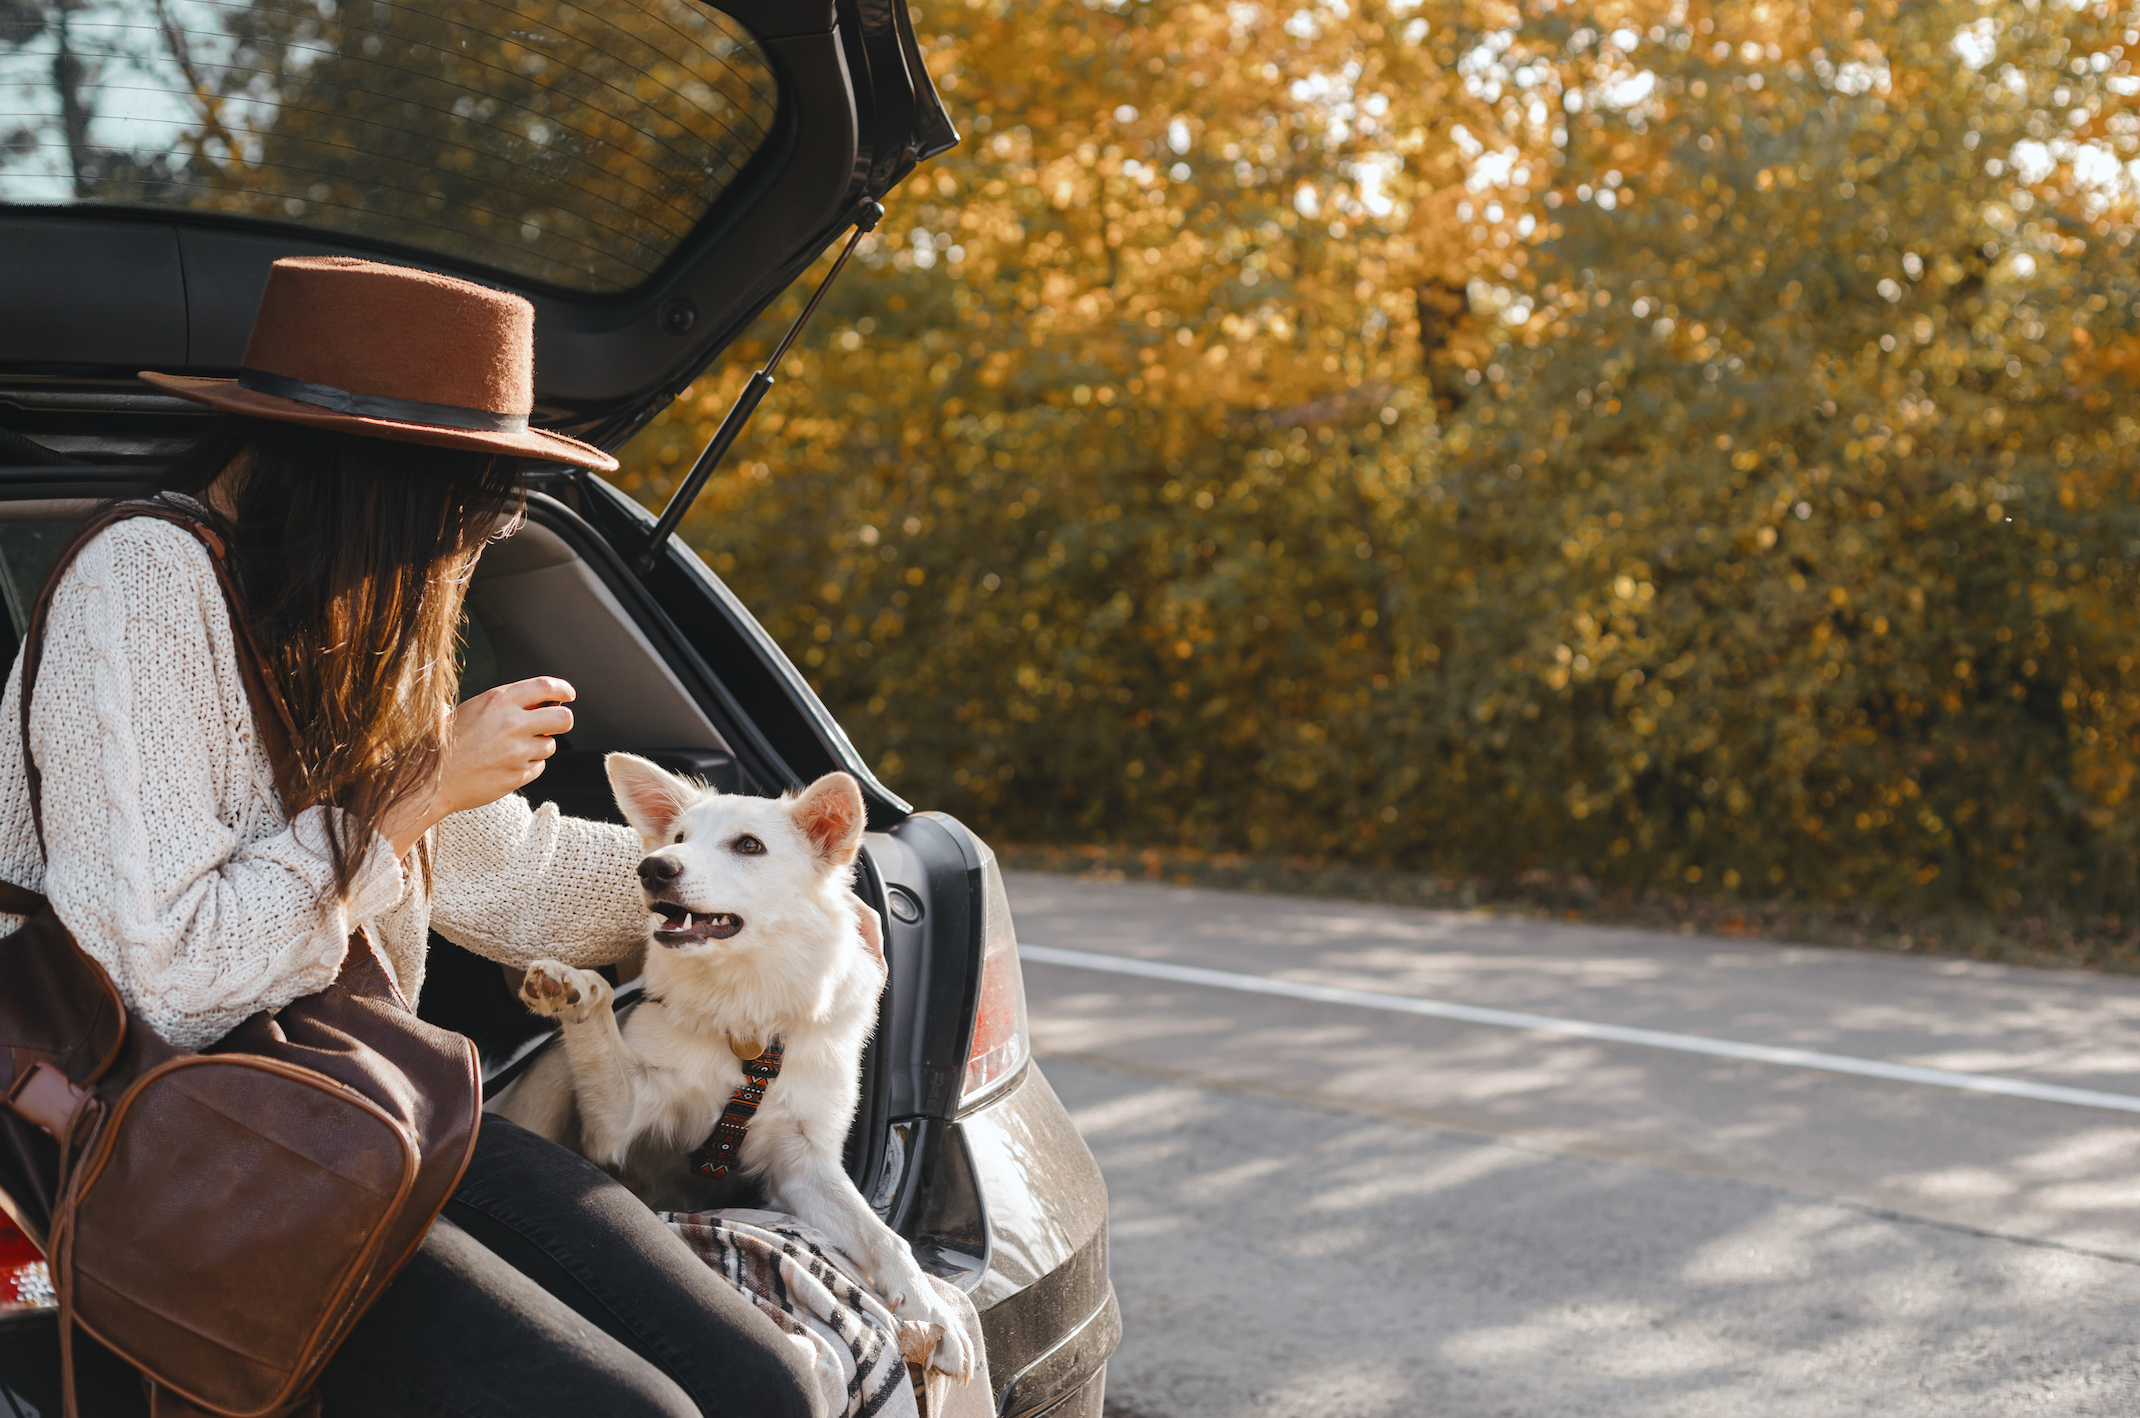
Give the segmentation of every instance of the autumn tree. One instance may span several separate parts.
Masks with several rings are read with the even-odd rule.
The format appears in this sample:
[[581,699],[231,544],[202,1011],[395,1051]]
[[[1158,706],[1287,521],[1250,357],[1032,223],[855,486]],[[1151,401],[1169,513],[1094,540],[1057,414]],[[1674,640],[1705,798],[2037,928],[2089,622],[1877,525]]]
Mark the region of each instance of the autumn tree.
[[2130,497],[2135,438],[2125,381],[2135,321],[2130,188],[2109,173],[2133,154],[2125,18],[2106,11],[1953,5],[1812,8],[1757,5],[1701,12],[1683,29],[1536,24],[1491,70],[1550,69],[1564,142],[1542,193],[1488,193],[1541,222],[1535,279],[1485,294],[1496,311],[1530,309],[1443,438],[1452,495],[1478,516],[1466,550],[1488,590],[1452,637],[1475,643],[1470,683],[1415,685],[1423,702],[1518,724],[1504,745],[1453,732],[1441,753],[1555,846],[1552,860],[1623,880],[2036,908],[2055,901],[2130,908],[2136,890],[2126,796],[2134,699]]
[[[2023,908],[2132,909],[2133,881],[2132,414],[2140,282],[2131,270],[2135,15],[2109,6],[1759,4],[940,8],[925,19],[933,61],[970,137],[899,209],[870,271],[786,371],[781,394],[692,526],[898,781],[1003,833],[1325,853],[1502,874],[1538,867],[1622,884]],[[650,497],[725,406],[740,360],[632,450]]]
[[[1424,254],[1407,227],[1404,190],[1422,180],[1461,181],[1463,157],[1445,132],[1466,107],[1393,10],[1306,13],[1289,26],[1210,6],[945,8],[924,17],[934,71],[967,130],[963,147],[896,193],[886,235],[786,369],[748,439],[686,527],[786,641],[895,781],[1021,837],[1160,835],[1293,849],[1308,829],[1295,806],[1362,790],[1355,771],[1332,783],[1295,749],[1412,672],[1419,649],[1402,625],[1429,557],[1418,506],[1432,420],[1420,417],[1415,289]],[[636,486],[653,498],[719,418],[760,338],[634,446]],[[1361,816],[1332,812],[1317,838],[1349,851],[1396,821],[1395,794],[1374,788]]]

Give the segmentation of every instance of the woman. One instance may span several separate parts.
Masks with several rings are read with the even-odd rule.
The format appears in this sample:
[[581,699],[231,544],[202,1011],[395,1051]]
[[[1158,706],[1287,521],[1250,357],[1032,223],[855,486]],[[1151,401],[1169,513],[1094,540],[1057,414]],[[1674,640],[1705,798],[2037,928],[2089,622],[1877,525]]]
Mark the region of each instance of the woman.
[[[462,594],[481,548],[519,507],[521,458],[615,468],[598,449],[525,426],[532,399],[532,308],[518,298],[431,274],[333,257],[276,262],[238,380],[142,377],[226,414],[152,489],[204,518],[221,536],[249,630],[294,721],[299,780],[280,793],[239,672],[237,640],[207,549],[185,529],[147,518],[118,522],[87,544],[54,589],[27,743],[42,780],[41,848],[16,734],[0,732],[0,878],[41,890],[140,1016],[173,1043],[198,1050],[256,1011],[276,1009],[330,984],[349,949],[373,945],[407,999],[419,995],[429,930],[508,965],[546,956],[589,966],[625,959],[643,946],[649,924],[634,874],[642,850],[630,830],[533,811],[518,795],[572,725],[572,686],[549,677],[508,685],[454,707]],[[338,1350],[319,1386],[335,1418],[421,1414],[771,1415],[809,1412],[803,1354],[612,1179],[578,1157],[495,1118],[485,1118],[473,1161],[420,1251]],[[0,724],[20,723],[19,661]]]

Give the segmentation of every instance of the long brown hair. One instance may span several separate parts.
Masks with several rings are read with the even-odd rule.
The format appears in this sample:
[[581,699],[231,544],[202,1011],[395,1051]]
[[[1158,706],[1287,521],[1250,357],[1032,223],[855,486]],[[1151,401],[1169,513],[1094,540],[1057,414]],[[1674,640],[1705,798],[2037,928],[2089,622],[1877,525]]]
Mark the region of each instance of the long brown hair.
[[292,717],[302,782],[284,809],[292,816],[314,805],[336,806],[328,832],[337,890],[345,894],[383,816],[396,802],[433,784],[440,770],[459,679],[459,631],[467,582],[477,555],[504,517],[519,510],[522,492],[520,460],[460,449],[382,439],[226,414],[156,479],[149,489],[201,496],[226,469],[234,469],[229,561],[247,622]]

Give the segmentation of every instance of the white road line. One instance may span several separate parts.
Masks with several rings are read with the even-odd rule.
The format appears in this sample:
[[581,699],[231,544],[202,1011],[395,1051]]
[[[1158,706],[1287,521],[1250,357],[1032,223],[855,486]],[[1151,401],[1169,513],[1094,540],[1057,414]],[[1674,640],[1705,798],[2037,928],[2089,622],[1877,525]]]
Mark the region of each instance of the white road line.
[[1966,1091],[2140,1114],[2140,1096],[2068,1087],[1831,1054],[1575,1020],[1393,994],[1325,986],[1217,970],[1021,943],[1020,956],[1033,962],[1286,998],[1349,1006],[1831,1072]]

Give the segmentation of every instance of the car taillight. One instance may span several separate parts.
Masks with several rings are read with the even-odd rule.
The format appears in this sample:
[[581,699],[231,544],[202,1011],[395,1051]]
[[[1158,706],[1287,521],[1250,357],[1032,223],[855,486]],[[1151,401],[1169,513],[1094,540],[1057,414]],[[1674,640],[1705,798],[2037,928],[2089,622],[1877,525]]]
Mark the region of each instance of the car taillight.
[[56,1297],[43,1256],[34,1244],[4,1212],[0,1212],[0,1314],[54,1307]]
[[1030,1056],[1027,1010],[1015,930],[1007,894],[995,855],[985,842],[976,841],[983,860],[985,907],[985,941],[978,1007],[961,1093],[961,1107],[968,1107],[1014,1077]]

